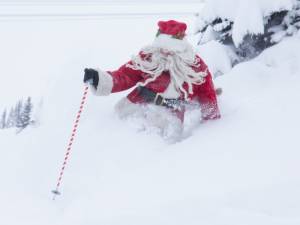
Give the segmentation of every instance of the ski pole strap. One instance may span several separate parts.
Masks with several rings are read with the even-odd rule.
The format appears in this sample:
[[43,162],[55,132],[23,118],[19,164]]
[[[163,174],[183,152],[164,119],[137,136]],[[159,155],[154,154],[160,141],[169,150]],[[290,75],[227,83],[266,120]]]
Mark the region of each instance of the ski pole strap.
[[80,106],[76,116],[75,120],[71,134],[71,136],[69,140],[64,158],[63,163],[61,168],[56,186],[56,188],[51,192],[54,194],[53,199],[54,201],[56,196],[61,194],[59,190],[67,163],[69,158],[70,154],[73,144],[76,134],[80,120],[81,115],[85,104],[88,92],[89,86],[85,86],[83,96],[81,100]]

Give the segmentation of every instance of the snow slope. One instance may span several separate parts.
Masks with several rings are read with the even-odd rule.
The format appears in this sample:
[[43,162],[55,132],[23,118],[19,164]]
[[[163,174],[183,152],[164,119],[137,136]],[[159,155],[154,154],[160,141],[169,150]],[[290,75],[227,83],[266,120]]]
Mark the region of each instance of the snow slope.
[[[44,100],[40,127],[28,129],[16,136],[13,130],[0,132],[0,172],[1,182],[0,222],[6,225],[68,225],[104,224],[115,225],[193,224],[232,225],[295,225],[300,223],[300,158],[298,137],[300,124],[299,114],[300,56],[299,37],[290,38],[266,51],[257,59],[237,66],[230,72],[214,81],[225,90],[219,100],[223,119],[194,127],[196,112],[190,114],[187,123],[191,135],[184,141],[170,146],[155,134],[137,131],[134,123],[118,120],[113,112],[114,105],[125,93],[116,94],[105,98],[89,96],[62,186],[62,196],[52,201],[50,190],[54,188],[75,114],[82,94],[82,68],[87,67],[115,68],[123,63],[143,45],[151,41],[155,33],[157,17],[136,19],[90,20],[80,21],[20,21],[16,22],[2,21],[0,61],[4,63],[0,67],[1,81],[0,96],[3,103],[24,94],[42,95]],[[175,17],[189,22],[193,24],[193,17]]]

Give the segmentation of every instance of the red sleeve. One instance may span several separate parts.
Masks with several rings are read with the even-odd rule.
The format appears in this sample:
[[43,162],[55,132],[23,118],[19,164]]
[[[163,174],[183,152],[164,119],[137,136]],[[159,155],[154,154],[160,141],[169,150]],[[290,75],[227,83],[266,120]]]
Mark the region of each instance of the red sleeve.
[[112,94],[113,93],[123,91],[129,89],[134,86],[140,81],[144,78],[142,76],[143,72],[139,70],[135,70],[128,67],[127,64],[132,64],[131,61],[130,61],[119,68],[118,70],[114,71],[108,71],[108,73],[112,76],[113,82]]
[[211,74],[208,69],[206,65],[200,57],[198,57],[200,61],[200,66],[198,70],[199,71],[207,71],[208,75],[205,77],[205,81],[203,84],[195,86],[195,96],[199,102],[201,107],[202,117],[203,120],[215,119],[220,118],[220,114],[218,106],[216,93],[215,90],[213,83]]

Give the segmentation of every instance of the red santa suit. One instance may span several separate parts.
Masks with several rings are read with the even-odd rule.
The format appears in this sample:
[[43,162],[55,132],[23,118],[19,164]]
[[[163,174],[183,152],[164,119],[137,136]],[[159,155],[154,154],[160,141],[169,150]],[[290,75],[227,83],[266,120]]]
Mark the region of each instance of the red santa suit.
[[[212,77],[206,65],[203,61],[194,51],[192,47],[186,40],[181,38],[185,35],[186,25],[172,20],[164,22],[160,20],[158,34],[152,45],[144,47],[138,55],[115,71],[106,71],[98,70],[99,76],[99,84],[97,88],[91,87],[94,95],[110,95],[108,94],[119,92],[135,87],[128,95],[126,99],[119,104],[118,108],[122,108],[127,104],[134,104],[135,106],[149,104],[141,94],[138,87],[144,87],[156,94],[168,99],[178,99],[187,102],[195,102],[199,104],[201,111],[201,120],[207,120],[220,118],[215,89],[212,81]],[[175,113],[182,123],[184,119],[184,107],[179,110],[169,110]]]

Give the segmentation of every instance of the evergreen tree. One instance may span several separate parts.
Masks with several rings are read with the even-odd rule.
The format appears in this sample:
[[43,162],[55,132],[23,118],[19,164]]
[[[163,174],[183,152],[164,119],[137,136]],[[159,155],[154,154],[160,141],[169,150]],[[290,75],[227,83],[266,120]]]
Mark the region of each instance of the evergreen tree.
[[5,109],[2,114],[2,115],[0,123],[0,129],[5,129],[7,124],[6,123],[7,112],[6,109]]
[[4,111],[1,118],[0,119],[0,129],[16,127],[20,131],[25,128],[33,122],[31,117],[33,106],[31,99],[31,97],[28,97],[24,105],[22,100],[19,100],[15,106],[10,109],[8,116],[7,115],[7,110]]
[[25,104],[24,108],[21,114],[20,120],[20,124],[21,128],[24,128],[28,126],[31,122],[31,115],[33,107],[31,100],[31,97],[28,97]]
[[23,104],[22,100],[19,100],[16,105],[15,108],[14,112],[15,116],[14,114],[15,120],[15,126],[18,128],[23,128],[22,114],[23,110]]
[[10,110],[6,123],[6,128],[10,128],[15,127],[16,123],[15,116],[15,110],[13,106]]

